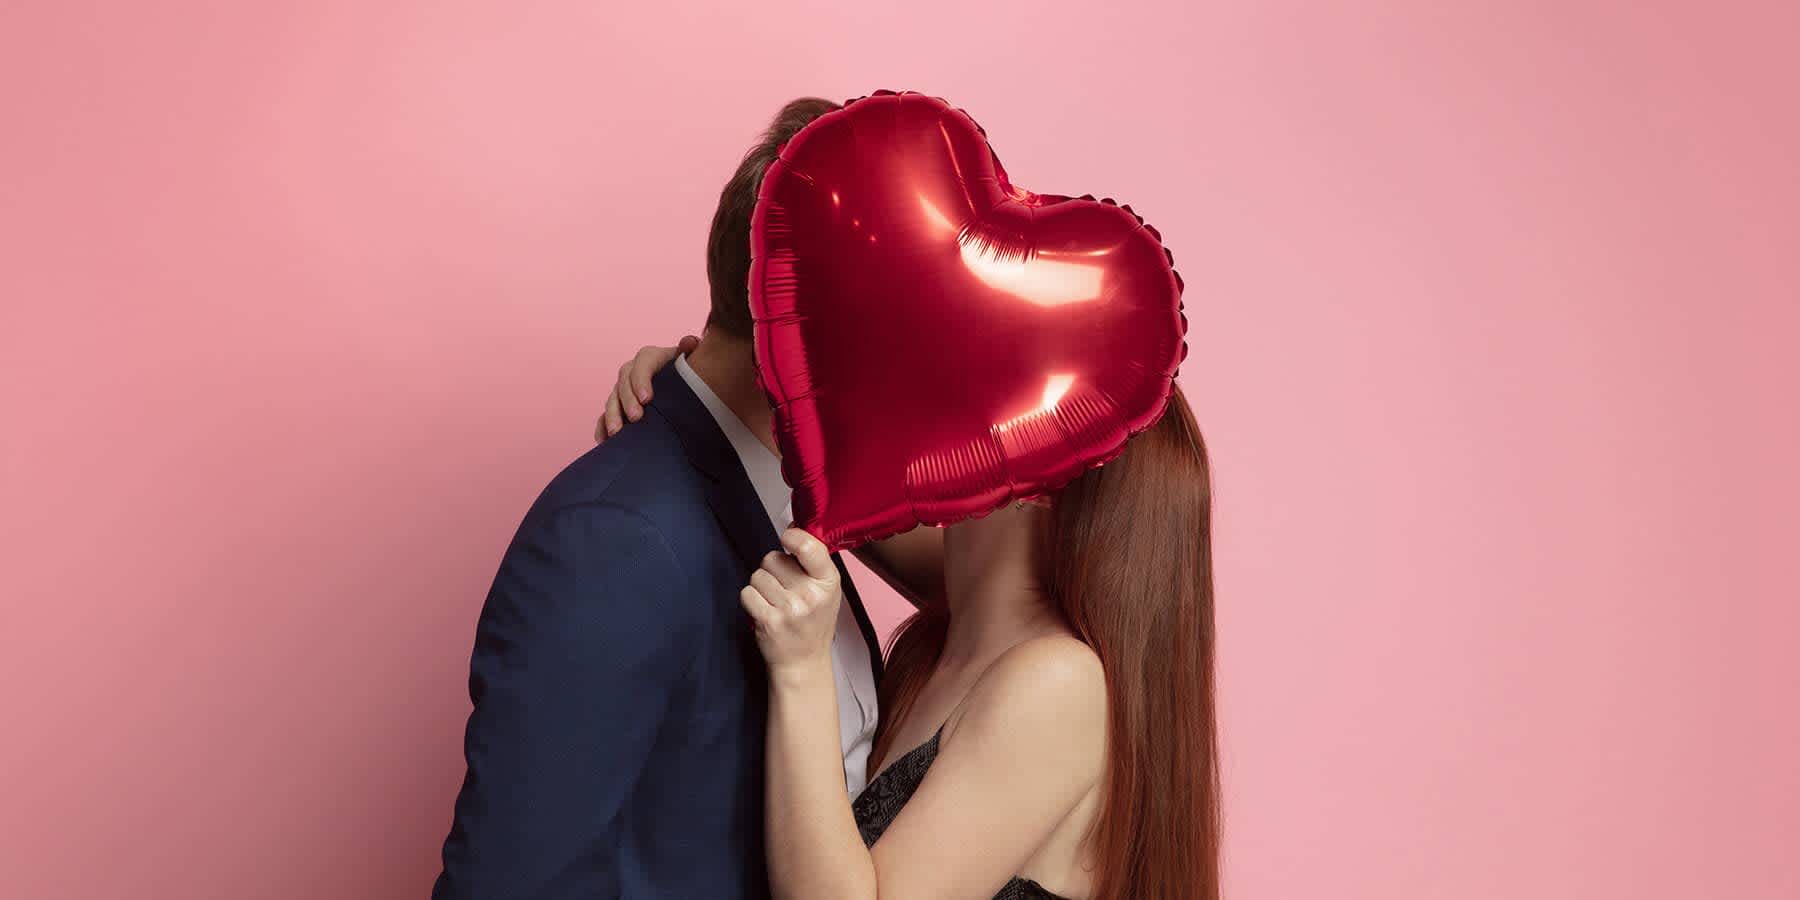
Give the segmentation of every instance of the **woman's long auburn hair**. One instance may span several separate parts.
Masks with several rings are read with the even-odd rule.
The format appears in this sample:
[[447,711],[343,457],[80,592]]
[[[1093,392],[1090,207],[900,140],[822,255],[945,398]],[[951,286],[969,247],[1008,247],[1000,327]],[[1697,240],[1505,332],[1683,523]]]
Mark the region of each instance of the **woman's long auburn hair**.
[[[1202,436],[1183,395],[1177,388],[1159,421],[1129,440],[1118,458],[1079,477],[1053,496],[1041,554],[1047,591],[1070,627],[1101,659],[1107,684],[1109,729],[1103,803],[1088,842],[1095,868],[1094,900],[1216,900],[1220,893],[1220,786],[1214,701],[1214,626],[1209,463]],[[947,609],[927,607],[910,618],[893,638],[880,698],[883,714],[871,759],[883,760],[892,749],[893,725],[906,715],[942,653],[949,625]]]

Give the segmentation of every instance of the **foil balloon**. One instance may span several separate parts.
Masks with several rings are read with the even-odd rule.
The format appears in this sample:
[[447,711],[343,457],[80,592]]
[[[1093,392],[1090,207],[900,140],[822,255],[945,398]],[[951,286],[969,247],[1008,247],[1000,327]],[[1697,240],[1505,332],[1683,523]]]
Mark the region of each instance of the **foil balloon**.
[[1129,436],[1151,425],[1163,411],[1185,349],[1180,280],[1157,232],[1126,207],[1109,200],[1035,193],[1012,184],[979,125],[937,97],[882,91],[823,115],[792,137],[766,172],[752,224],[751,301],[759,379],[773,406],[784,475],[794,491],[795,522],[836,550],[926,524],[939,525],[986,513],[1014,499],[1043,495],[1118,454]]

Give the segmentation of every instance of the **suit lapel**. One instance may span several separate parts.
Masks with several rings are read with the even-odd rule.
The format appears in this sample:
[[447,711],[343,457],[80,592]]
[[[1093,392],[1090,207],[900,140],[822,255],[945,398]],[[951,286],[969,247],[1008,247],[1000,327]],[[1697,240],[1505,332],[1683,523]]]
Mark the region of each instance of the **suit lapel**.
[[[653,379],[654,400],[647,408],[662,416],[672,425],[693,467],[707,477],[709,506],[748,572],[758,567],[766,553],[780,548],[779,538],[737,454],[711,414],[672,364],[661,369]],[[868,648],[875,681],[879,683],[884,669],[878,638],[840,554],[832,554],[844,586],[844,594]]]
[[840,573],[846,600],[852,610],[860,632],[868,648],[874,682],[878,687],[884,674],[884,663],[878,638],[875,630],[840,554],[833,554],[833,559]]
[[740,559],[750,570],[760,565],[762,557],[779,546],[778,538],[741,462],[714,418],[672,364],[661,369],[653,378],[654,401],[646,408],[664,417],[673,427],[692,466],[706,477],[708,503]]

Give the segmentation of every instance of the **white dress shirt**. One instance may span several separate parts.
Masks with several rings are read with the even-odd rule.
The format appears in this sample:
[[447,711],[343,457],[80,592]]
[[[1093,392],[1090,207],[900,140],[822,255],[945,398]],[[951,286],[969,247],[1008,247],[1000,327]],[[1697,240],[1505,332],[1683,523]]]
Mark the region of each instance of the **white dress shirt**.
[[[853,798],[866,786],[868,760],[877,719],[877,694],[868,646],[847,600],[840,607],[832,649],[842,755],[847,790]],[[679,374],[711,414],[734,449],[778,535],[792,522],[791,490],[782,477],[779,457],[758,439],[689,366],[684,356],[678,356],[674,364]]]

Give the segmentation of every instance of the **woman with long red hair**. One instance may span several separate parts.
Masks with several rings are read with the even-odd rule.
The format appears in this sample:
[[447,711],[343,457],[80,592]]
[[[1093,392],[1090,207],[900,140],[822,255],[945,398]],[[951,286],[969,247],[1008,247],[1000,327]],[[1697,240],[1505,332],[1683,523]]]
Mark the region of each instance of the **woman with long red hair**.
[[[1214,708],[1214,632],[1210,482],[1206,449],[1186,400],[1177,388],[1159,421],[1128,441],[1120,456],[1053,493],[940,529],[923,528],[858,550],[859,555],[919,607],[890,643],[868,787],[846,804],[830,651],[841,596],[839,573],[822,544],[802,530],[789,529],[741,594],[771,674],[766,792],[769,875],[775,897],[855,900],[1016,898],[1210,900],[1219,896],[1219,776]],[[619,395],[674,356],[671,349],[641,355],[622,375]]]

